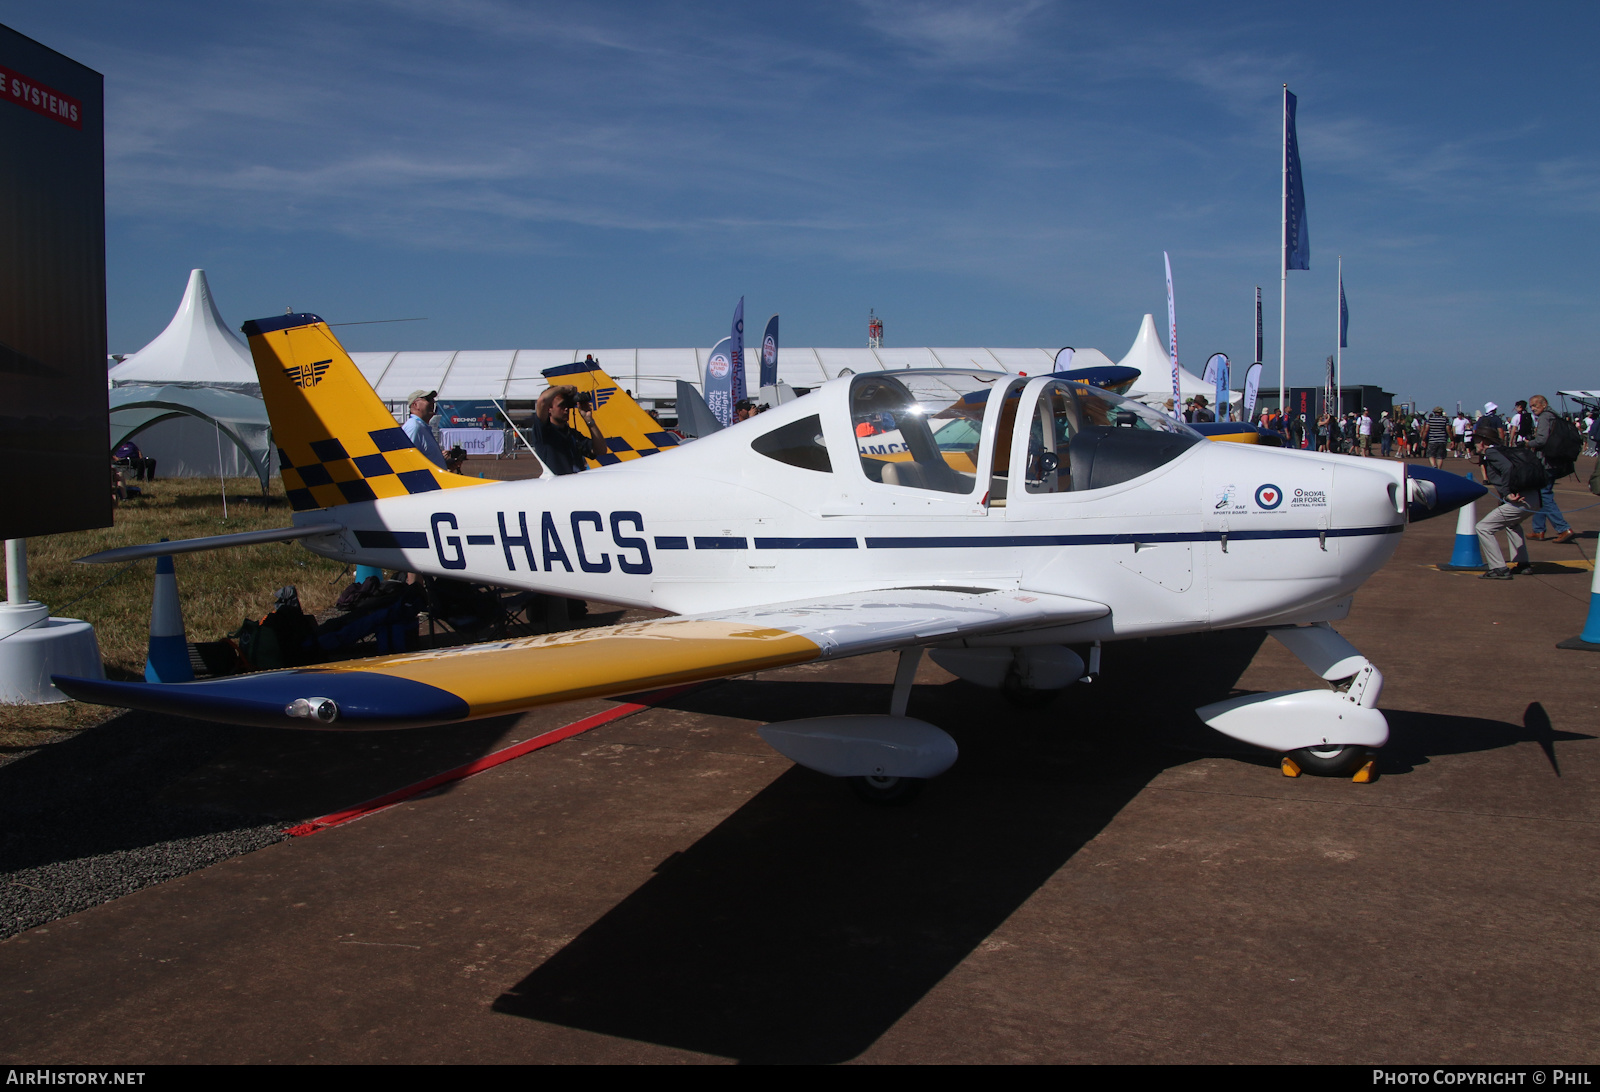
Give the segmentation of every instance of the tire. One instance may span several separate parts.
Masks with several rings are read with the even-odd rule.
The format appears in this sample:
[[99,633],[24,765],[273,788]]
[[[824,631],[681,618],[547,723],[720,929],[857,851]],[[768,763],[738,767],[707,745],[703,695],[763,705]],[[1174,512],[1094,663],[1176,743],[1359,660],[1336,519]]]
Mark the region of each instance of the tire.
[[885,806],[901,806],[909,803],[919,795],[926,783],[926,779],[905,777],[880,777],[863,776],[849,778],[850,785],[857,798],[868,803]]
[[1291,751],[1288,756],[1298,765],[1303,772],[1320,776],[1337,777],[1351,776],[1372,757],[1371,751],[1364,746],[1348,745],[1305,748]]

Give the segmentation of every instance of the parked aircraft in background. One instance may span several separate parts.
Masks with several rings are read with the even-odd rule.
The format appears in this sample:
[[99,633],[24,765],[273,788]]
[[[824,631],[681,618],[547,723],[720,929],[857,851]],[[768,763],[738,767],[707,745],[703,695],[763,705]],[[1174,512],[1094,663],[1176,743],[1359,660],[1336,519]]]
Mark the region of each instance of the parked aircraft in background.
[[326,558],[672,612],[672,618],[169,686],[57,678],[61,691],[86,701],[248,724],[356,730],[431,725],[516,712],[533,706],[885,650],[901,653],[888,711],[768,725],[762,736],[794,761],[855,782],[866,796],[897,800],[956,760],[955,742],[939,728],[903,715],[922,651],[960,677],[1023,697],[1049,694],[1096,672],[1103,642],[1225,628],[1265,627],[1325,682],[1313,689],[1238,697],[1197,711],[1211,727],[1324,774],[1355,772],[1387,738],[1379,671],[1329,625],[1347,615],[1354,591],[1394,553],[1408,516],[1458,507],[1478,489],[1449,474],[1409,481],[1403,464],[1203,440],[1191,429],[1129,399],[1061,377],[946,370],[884,372],[846,377],[691,444],[567,477],[498,483],[441,472],[412,448],[320,317],[302,313],[245,324],[278,444],[294,528],[109,551],[95,561],[292,537]]

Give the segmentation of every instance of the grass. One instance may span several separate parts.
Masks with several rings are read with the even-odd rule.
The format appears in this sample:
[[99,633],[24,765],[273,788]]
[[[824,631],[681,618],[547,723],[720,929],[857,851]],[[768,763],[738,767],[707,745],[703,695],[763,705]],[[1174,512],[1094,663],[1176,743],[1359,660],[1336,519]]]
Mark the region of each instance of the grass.
[[[254,478],[227,481],[227,519],[223,515],[222,483],[216,480],[172,479],[142,484],[150,495],[125,501],[116,509],[113,527],[27,540],[30,597],[49,606],[53,616],[79,618],[93,623],[109,679],[143,679],[153,590],[154,559],[107,566],[75,564],[75,559],[111,547],[289,526],[292,517],[278,479],[265,503]],[[236,631],[246,617],[261,618],[271,608],[275,591],[286,583],[298,586],[302,606],[310,613],[330,608],[349,578],[350,568],[314,555],[295,543],[276,543],[181,555],[174,559],[183,614],[189,641],[217,640]],[[113,716],[119,711],[69,702],[38,706],[0,705],[0,754],[36,746]]]

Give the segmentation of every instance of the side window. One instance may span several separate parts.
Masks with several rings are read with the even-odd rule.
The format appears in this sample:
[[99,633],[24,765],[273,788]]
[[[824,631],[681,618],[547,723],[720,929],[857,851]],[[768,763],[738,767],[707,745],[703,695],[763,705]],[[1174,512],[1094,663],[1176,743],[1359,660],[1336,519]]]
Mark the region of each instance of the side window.
[[887,375],[864,375],[854,378],[851,391],[851,423],[864,473],[872,481],[889,485],[957,494],[972,494],[976,484],[975,463],[989,381],[952,372],[947,377],[908,373],[906,381]]
[[1078,432],[1079,409],[1075,393],[1067,385],[1054,383],[1040,392],[1030,424],[1028,455],[1024,468],[1026,492],[1035,494],[1065,492],[1072,490],[1070,447],[1072,437]]
[[832,468],[825,442],[819,415],[814,415],[774,429],[753,440],[751,446],[754,451],[782,463],[813,471],[832,473]]

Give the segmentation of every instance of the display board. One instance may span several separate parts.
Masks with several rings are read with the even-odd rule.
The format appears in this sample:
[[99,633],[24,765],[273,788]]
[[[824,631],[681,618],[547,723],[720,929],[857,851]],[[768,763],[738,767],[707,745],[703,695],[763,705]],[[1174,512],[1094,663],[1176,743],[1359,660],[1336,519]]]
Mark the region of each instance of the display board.
[[0,513],[0,538],[19,538],[106,526],[112,522],[107,439],[103,77],[98,73],[6,27],[0,26],[0,203],[0,456],[6,483]]

